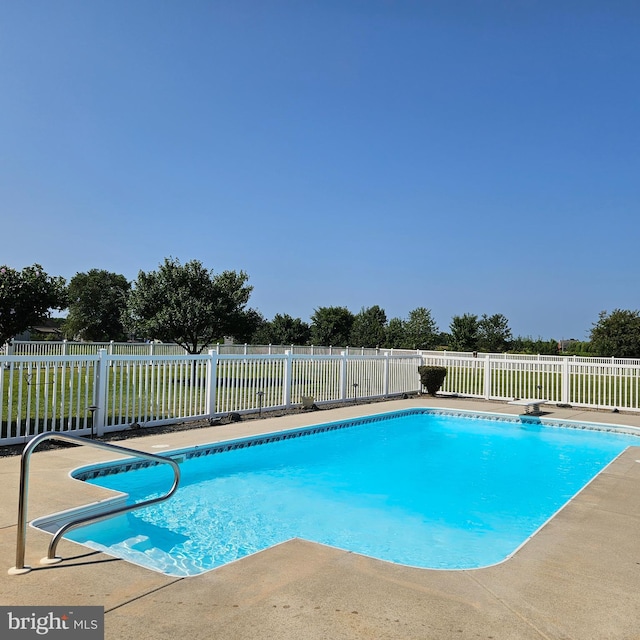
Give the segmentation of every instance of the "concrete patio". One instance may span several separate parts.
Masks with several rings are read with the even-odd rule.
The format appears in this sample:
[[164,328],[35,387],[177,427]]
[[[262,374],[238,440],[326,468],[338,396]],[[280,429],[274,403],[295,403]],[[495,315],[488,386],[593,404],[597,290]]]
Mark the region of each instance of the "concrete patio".
[[[6,575],[15,560],[19,457],[0,458],[0,475],[3,489],[0,504],[0,551],[3,565],[0,595],[2,605],[99,605],[105,608],[106,639],[168,639],[279,640],[362,639],[433,640],[484,638],[526,639],[619,640],[640,639],[640,447],[629,448],[507,562],[487,568],[461,571],[422,570],[396,565],[296,539],[199,576],[179,578],[165,576],[63,540],[57,551],[66,561],[54,566],[39,565],[51,536],[29,527],[26,561],[34,570],[22,576]],[[182,447],[417,406],[457,408],[518,415],[522,408],[501,403],[462,399],[425,397],[255,420],[127,440],[123,445],[155,453]],[[82,447],[36,452],[32,457],[28,520],[105,497],[105,490],[69,479],[68,471],[82,464],[115,458],[110,453]],[[545,417],[594,422],[640,426],[640,416],[544,406]]]

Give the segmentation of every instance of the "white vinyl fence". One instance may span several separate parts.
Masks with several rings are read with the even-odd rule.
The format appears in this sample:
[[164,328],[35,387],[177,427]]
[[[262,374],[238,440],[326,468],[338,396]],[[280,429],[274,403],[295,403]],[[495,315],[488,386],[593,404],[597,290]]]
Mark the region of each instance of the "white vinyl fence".
[[[27,341],[13,340],[8,343],[0,346],[0,355],[41,356],[84,355],[97,355],[100,349],[106,349],[110,355],[185,355],[185,349],[175,343],[143,342],[77,342],[64,340],[60,341]],[[278,345],[218,344],[212,346],[220,355],[272,355],[289,353],[301,355],[340,355],[344,352],[348,355],[382,355],[386,353],[393,355],[418,355],[419,351],[415,350],[350,347]]]
[[374,398],[419,391],[418,367],[422,361],[418,355],[302,355],[289,353],[272,355],[222,355],[213,350],[204,355],[119,355],[102,348],[96,355],[30,356],[0,356],[0,445],[22,443],[44,431],[58,431],[86,435],[97,435],[133,426],[153,426],[181,421],[205,419],[235,412],[244,413],[300,405],[304,396],[311,396],[316,404],[360,398]]
[[463,396],[497,400],[510,400],[514,398],[541,398],[554,403],[595,409],[622,409],[630,411],[640,411],[640,361],[608,358],[585,358],[542,356],[521,356],[509,357],[489,355],[451,355],[440,352],[423,353],[424,364],[445,366],[448,372],[441,391]]
[[13,340],[0,349],[0,355],[31,356],[54,356],[97,355],[101,349],[105,349],[109,354],[130,355],[185,355],[185,350],[177,344],[167,343],[145,342],[134,343],[130,342],[76,342],[64,340],[60,341],[23,341]]
[[315,403],[380,398],[420,391],[418,368],[421,364],[442,365],[448,370],[441,392],[466,397],[505,400],[516,398],[540,398],[559,404],[593,408],[640,411],[640,362],[613,359],[540,356],[505,356],[501,354],[454,354],[443,352],[365,354],[341,353],[306,354],[302,353],[222,354],[214,350],[202,355],[151,354],[123,355],[102,347],[97,353],[82,355],[62,355],[0,356],[0,445],[22,443],[44,431],[72,432],[81,435],[97,435],[138,425],[150,426],[300,405],[304,397],[311,397]]

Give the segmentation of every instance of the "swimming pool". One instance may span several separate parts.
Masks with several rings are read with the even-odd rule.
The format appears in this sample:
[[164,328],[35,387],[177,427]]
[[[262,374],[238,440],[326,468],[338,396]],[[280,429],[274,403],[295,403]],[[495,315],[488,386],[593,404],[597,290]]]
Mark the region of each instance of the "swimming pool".
[[[173,452],[169,455],[181,461],[181,487],[169,501],[75,530],[65,536],[87,546],[173,576],[196,575],[284,541],[298,537],[396,563],[435,569],[466,569],[492,565],[509,557],[627,446],[640,444],[637,436],[597,430],[599,426],[526,417],[425,409],[413,409]],[[128,494],[129,502],[163,493],[172,481],[166,465],[154,466],[145,461],[90,466],[73,472],[75,477]]]

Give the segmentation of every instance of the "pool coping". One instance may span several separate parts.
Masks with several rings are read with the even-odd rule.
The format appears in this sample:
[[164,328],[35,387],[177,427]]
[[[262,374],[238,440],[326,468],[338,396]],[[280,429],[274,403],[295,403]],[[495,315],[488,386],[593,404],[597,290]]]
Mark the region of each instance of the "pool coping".
[[[477,635],[516,638],[637,638],[640,627],[640,556],[636,535],[639,528],[640,449],[632,446],[601,474],[515,556],[495,567],[455,571],[405,568],[296,539],[188,580],[168,577],[97,553],[87,554],[72,542],[61,542],[61,553],[69,560],[56,567],[36,567],[28,575],[3,579],[0,589],[1,601],[17,605],[99,604],[105,607],[107,632],[109,638],[137,638],[143,625],[151,638],[172,638],[185,632],[194,638],[209,638],[213,624],[222,638],[339,638],[463,638]],[[62,495],[69,485],[68,472],[80,464],[112,459],[92,451],[75,449],[56,452],[36,452],[32,465],[34,476],[29,514],[50,513],[62,499],[77,500],[78,495]],[[143,437],[135,443],[145,450],[210,441],[212,436],[220,440],[294,427],[292,419],[275,419],[235,424],[226,430],[216,426],[206,432]],[[0,468],[5,480],[0,541],[6,568],[11,566],[15,540],[16,459],[2,459]],[[640,417],[551,408],[552,417],[637,427]],[[445,399],[428,400],[431,406],[517,414],[501,403]],[[329,413],[336,421],[366,412],[380,412],[382,405],[361,406],[343,410],[321,411],[302,418],[325,422]],[[50,535],[29,530],[27,559],[41,556]],[[389,408],[406,408],[425,401],[390,401]],[[96,494],[74,482],[74,490],[84,497]]]

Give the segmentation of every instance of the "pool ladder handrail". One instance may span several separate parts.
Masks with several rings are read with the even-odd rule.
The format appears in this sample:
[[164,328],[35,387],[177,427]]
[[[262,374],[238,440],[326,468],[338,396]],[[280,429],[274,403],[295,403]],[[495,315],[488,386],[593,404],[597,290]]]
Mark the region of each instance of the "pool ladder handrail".
[[31,571],[31,567],[25,566],[24,561],[26,546],[27,506],[28,494],[29,466],[31,454],[38,445],[46,440],[61,440],[80,445],[87,445],[137,458],[143,458],[159,463],[166,463],[172,467],[174,474],[174,480],[171,488],[166,494],[132,504],[116,507],[100,513],[76,518],[62,525],[54,535],[49,545],[47,556],[41,560],[41,564],[53,564],[62,561],[61,557],[56,556],[56,549],[59,541],[66,532],[89,522],[101,520],[166,500],[176,492],[180,479],[180,470],[177,462],[170,458],[108,443],[60,433],[43,433],[32,439],[25,447],[21,457],[16,552],[16,565],[7,572],[11,575],[19,575]]

